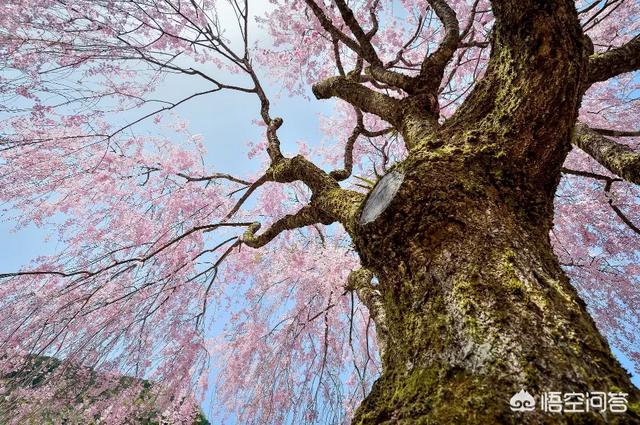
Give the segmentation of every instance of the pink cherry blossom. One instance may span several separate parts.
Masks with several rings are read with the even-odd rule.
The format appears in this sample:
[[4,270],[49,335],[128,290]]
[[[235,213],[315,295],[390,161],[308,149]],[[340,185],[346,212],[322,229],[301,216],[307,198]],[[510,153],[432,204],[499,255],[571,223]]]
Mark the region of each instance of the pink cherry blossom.
[[[0,285],[0,376],[26,368],[36,355],[54,357],[78,372],[71,380],[61,365],[40,385],[10,392],[17,407],[10,423],[20,423],[35,412],[63,412],[71,406],[80,422],[94,420],[120,425],[150,409],[170,423],[190,423],[210,390],[215,394],[218,424],[233,417],[242,424],[347,423],[380,372],[375,327],[365,306],[344,286],[349,272],[359,265],[347,233],[337,225],[313,225],[281,234],[257,250],[242,243],[245,230],[257,220],[265,227],[302,208],[313,196],[303,183],[260,182],[261,173],[233,177],[223,163],[212,166],[203,160],[218,142],[190,131],[189,119],[174,111],[181,104],[225,90],[255,97],[256,124],[265,137],[250,142],[248,159],[260,170],[268,169],[269,132],[275,122],[260,91],[275,87],[279,95],[311,98],[310,85],[340,72],[335,53],[346,72],[358,67],[357,56],[342,43],[334,50],[333,40],[303,0],[272,0],[246,9],[243,2],[156,0],[115,1],[111,0],[4,0],[0,8],[0,97],[0,212],[19,228],[33,224],[54,229],[60,252],[35,259],[20,271],[0,270]],[[640,256],[639,233],[620,217],[640,227],[640,188],[615,176],[577,148],[572,149],[564,168],[600,176],[595,178],[567,172],[558,190],[553,241],[555,250],[606,338],[640,371]],[[380,27],[371,43],[384,62],[414,63],[436,49],[445,30],[425,0],[358,1],[355,16],[365,28],[373,26],[372,7]],[[489,1],[449,1],[467,34],[446,70],[437,101],[442,121],[454,113],[487,68],[493,18]],[[583,100],[579,120],[594,128],[638,130],[640,80],[636,71],[593,86]],[[359,134],[353,148],[353,174],[342,186],[362,192],[364,180],[373,182],[407,154],[401,136],[375,115],[364,113],[361,121],[371,135]],[[361,113],[345,102],[337,102],[330,116],[319,116],[322,140],[296,139],[299,153],[327,170],[344,168],[344,148]],[[628,42],[640,32],[640,3],[628,0],[608,11],[594,6],[580,16],[597,52]],[[202,92],[181,93],[181,100],[157,99],[156,94],[174,77],[203,84]],[[331,1],[319,1],[318,6],[349,38],[353,35]],[[618,141],[640,150],[640,137],[618,137]],[[370,84],[370,88],[401,98],[405,94]],[[134,378],[126,388],[121,385],[121,376]],[[577,1],[579,11],[593,2]]]

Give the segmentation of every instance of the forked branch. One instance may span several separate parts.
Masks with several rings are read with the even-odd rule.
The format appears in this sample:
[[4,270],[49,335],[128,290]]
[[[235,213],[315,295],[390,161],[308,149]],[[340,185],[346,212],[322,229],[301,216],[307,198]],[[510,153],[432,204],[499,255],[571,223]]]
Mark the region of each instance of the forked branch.
[[261,227],[260,223],[254,223],[248,227],[241,239],[244,244],[253,248],[259,248],[264,246],[270,242],[281,233],[287,230],[291,230],[321,223],[324,224],[330,224],[335,221],[330,218],[319,209],[311,205],[306,205],[296,213],[291,215],[286,215],[277,221],[265,231],[259,235],[255,234]]
[[368,137],[378,137],[393,131],[393,128],[388,128],[378,131],[370,131],[365,128],[364,123],[364,118],[362,112],[358,109],[354,107],[357,118],[357,123],[347,141],[344,153],[344,169],[331,171],[329,175],[338,181],[342,181],[346,179],[351,175],[353,168],[353,149],[358,138],[362,135]]

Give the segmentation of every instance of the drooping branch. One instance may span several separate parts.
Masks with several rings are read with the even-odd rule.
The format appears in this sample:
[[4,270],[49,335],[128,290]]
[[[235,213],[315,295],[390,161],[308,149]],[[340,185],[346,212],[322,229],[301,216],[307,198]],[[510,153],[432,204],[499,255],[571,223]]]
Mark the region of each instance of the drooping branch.
[[632,183],[640,184],[640,154],[629,147],[603,136],[582,123],[577,123],[572,141],[573,143],[588,154],[607,169],[617,175]]
[[374,276],[372,272],[365,268],[360,268],[350,272],[347,279],[347,283],[345,287],[346,291],[355,291],[359,299],[367,308],[371,317],[376,325],[376,329],[381,353],[384,353],[388,340],[388,330],[385,318],[386,317],[381,292],[371,283]]
[[613,183],[622,181],[622,179],[612,177],[590,172],[565,168],[562,168],[562,172],[566,174],[590,178],[605,182],[604,191],[606,195],[608,204],[621,221],[631,229],[636,234],[640,235],[640,228],[634,224],[618,206],[614,204],[614,199],[611,195],[611,190]]
[[204,233],[213,231],[219,228],[228,227],[247,227],[252,225],[252,223],[246,222],[221,222],[207,225],[196,226],[163,244],[154,248],[155,244],[154,242],[147,252],[142,255],[112,262],[100,268],[92,270],[82,270],[64,271],[48,270],[44,271],[40,270],[34,270],[21,272],[5,273],[0,273],[0,279],[22,276],[39,275],[50,275],[59,276],[67,278],[78,276],[85,279],[96,276],[115,269],[120,266],[141,265],[147,262],[162,252],[185,239],[192,234],[200,232]]
[[640,69],[640,35],[636,35],[633,39],[621,46],[602,53],[597,53],[591,56],[589,62],[589,72],[587,80],[589,85],[601,81],[605,81],[618,75]]
[[190,182],[209,182],[214,180],[223,179],[248,186],[252,184],[251,182],[244,180],[226,173],[215,173],[210,175],[204,176],[193,176],[182,173],[177,173],[178,176],[183,178]]
[[337,97],[360,109],[365,112],[374,114],[396,126],[400,125],[401,113],[401,108],[400,101],[384,94],[373,90],[347,77],[336,76],[325,79],[313,85],[312,90],[317,99],[328,99],[332,97]]

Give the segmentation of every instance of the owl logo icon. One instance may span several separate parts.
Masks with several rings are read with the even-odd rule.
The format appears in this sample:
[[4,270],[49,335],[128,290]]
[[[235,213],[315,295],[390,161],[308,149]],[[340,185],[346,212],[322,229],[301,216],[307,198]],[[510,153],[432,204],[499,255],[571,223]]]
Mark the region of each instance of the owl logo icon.
[[520,412],[533,411],[535,407],[536,402],[533,396],[523,389],[522,389],[517,393],[510,399],[510,407],[512,411]]

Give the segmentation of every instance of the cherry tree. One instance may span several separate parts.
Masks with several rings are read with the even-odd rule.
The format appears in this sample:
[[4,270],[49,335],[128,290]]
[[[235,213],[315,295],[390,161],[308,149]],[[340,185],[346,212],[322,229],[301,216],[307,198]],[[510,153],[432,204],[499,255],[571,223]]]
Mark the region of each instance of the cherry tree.
[[[52,226],[62,249],[17,271],[0,274],[0,390],[5,396],[0,412],[9,423],[20,423],[40,417],[115,424],[147,420],[193,423],[203,395],[212,391],[220,411],[217,421],[235,418],[241,423],[499,423],[547,421],[542,410],[515,416],[507,402],[516,391],[611,391],[628,393],[629,409],[606,420],[640,424],[637,390],[610,350],[609,343],[626,356],[640,374],[639,311],[640,170],[639,133],[640,4],[634,0],[464,0],[334,1],[94,0],[5,0],[0,7],[0,96],[0,196],[3,212],[19,228],[31,224]],[[256,125],[265,136],[251,146],[249,157],[261,171],[238,176],[204,159],[222,143],[241,143],[195,135],[179,111],[199,97],[214,100],[221,91],[254,98]],[[274,95],[336,100],[333,115],[321,117],[323,140],[306,139],[293,154],[282,149],[281,134],[288,120],[273,113]],[[178,85],[179,99],[159,95],[168,84]],[[605,416],[585,412],[585,423],[605,423]],[[556,423],[573,423],[573,415],[555,416]],[[224,115],[211,118],[224,127]]]

